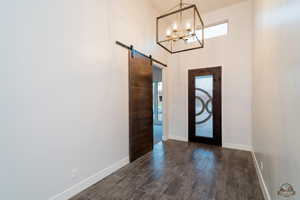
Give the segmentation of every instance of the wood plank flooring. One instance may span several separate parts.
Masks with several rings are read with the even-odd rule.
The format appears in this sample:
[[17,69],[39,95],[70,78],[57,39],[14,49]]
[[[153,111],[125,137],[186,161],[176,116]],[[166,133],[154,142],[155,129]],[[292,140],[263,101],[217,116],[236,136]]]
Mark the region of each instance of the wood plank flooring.
[[166,142],[156,144],[153,151],[149,153],[132,163],[122,168],[71,199],[72,200],[264,200],[263,196],[261,192],[252,157],[250,152],[224,149],[218,147],[195,143],[188,143],[169,140]]

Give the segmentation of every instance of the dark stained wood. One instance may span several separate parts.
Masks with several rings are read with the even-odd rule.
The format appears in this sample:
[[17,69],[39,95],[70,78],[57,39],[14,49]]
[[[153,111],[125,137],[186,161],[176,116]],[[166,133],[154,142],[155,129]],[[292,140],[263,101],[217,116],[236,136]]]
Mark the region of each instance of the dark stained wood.
[[[189,70],[188,75],[188,93],[189,97],[188,104],[189,115],[188,113],[189,121],[188,119],[189,127],[189,141],[199,142],[203,143],[216,145],[218,146],[222,146],[222,67],[212,67],[210,68],[205,68]],[[212,100],[213,108],[213,138],[208,138],[196,136],[195,126],[195,76],[204,76],[206,75],[213,75],[213,102]]]
[[131,162],[153,149],[153,125],[152,90],[152,61],[148,58],[134,50],[130,50],[129,53],[129,155]]
[[190,143],[168,140],[167,142],[163,142],[156,144],[153,151],[143,156],[112,174],[71,199],[72,200],[156,200],[264,200],[255,169],[254,163],[250,152],[226,149],[215,146],[196,143]]

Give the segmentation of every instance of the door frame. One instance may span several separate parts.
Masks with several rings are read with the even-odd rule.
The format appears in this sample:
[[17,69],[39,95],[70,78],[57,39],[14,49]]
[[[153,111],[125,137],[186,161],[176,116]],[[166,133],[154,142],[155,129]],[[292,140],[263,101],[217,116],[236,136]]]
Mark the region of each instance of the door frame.
[[161,69],[162,71],[162,82],[163,88],[162,95],[163,101],[162,103],[163,109],[162,113],[163,117],[162,124],[163,128],[162,139],[164,141],[168,140],[168,129],[167,111],[167,100],[168,102],[167,95],[167,68],[157,64],[153,64],[152,67],[154,67],[154,66]]
[[[156,81],[153,81],[154,86],[153,90],[154,88],[153,101],[153,105],[155,105],[153,110],[153,114],[155,117],[153,121],[153,124],[156,125],[162,125],[163,121],[159,121],[158,118],[158,99],[155,97],[158,97],[158,83],[160,82]],[[162,81],[161,82],[162,84]]]
[[[221,65],[216,67],[189,69],[188,72],[188,128],[188,140],[193,142],[197,142],[215,145],[222,146],[222,69]],[[204,75],[213,75],[213,132],[213,138],[207,138],[203,137],[195,136],[195,92],[195,76],[200,76]]]

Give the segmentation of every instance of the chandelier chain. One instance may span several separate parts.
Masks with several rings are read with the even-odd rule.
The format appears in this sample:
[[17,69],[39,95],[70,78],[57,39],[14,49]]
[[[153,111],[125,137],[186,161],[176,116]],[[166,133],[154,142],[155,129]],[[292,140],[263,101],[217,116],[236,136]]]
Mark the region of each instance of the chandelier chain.
[[180,1],[180,3],[175,5],[175,6],[165,11],[164,13],[167,13],[178,9],[179,8],[184,8],[182,7],[193,5],[192,3],[185,3],[181,0]]

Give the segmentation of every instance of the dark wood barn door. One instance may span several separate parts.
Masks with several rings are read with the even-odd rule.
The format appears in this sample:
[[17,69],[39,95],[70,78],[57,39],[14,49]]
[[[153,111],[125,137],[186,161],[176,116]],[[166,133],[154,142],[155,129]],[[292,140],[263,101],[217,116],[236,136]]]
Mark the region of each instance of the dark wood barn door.
[[153,119],[152,96],[152,60],[140,54],[137,51],[133,50],[129,52],[129,156],[131,162],[135,160],[153,149]]
[[214,67],[212,68],[206,68],[191,70],[189,70],[189,141],[199,142],[221,146],[222,144],[222,109],[221,74],[221,67]]

